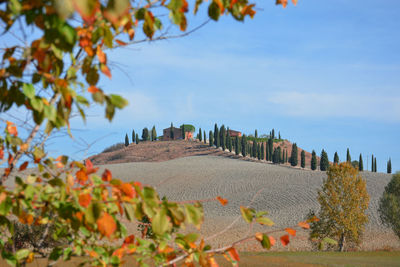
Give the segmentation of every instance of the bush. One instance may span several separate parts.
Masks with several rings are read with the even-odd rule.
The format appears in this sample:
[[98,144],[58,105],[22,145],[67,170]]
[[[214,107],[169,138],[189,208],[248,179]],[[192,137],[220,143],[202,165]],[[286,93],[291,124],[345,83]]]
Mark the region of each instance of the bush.
[[124,143],[120,142],[122,143],[117,143],[110,146],[106,148],[102,151],[102,153],[111,152],[119,150],[125,147]]
[[380,200],[379,207],[378,211],[379,211],[381,221],[385,225],[391,228],[400,239],[400,172],[398,172],[393,175],[391,180],[385,188],[383,195]]

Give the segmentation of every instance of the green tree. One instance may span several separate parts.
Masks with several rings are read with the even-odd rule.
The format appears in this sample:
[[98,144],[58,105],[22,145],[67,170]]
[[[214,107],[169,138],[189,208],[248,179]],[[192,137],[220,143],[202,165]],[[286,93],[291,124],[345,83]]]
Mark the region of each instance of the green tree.
[[306,151],[302,150],[301,155],[301,167],[304,168],[305,168],[305,152]]
[[170,139],[173,140],[175,139],[174,133],[174,129],[173,124],[171,121],[170,132]]
[[357,169],[347,162],[331,166],[327,172],[327,177],[323,182],[322,188],[318,192],[318,201],[320,205],[320,210],[317,216],[320,220],[311,224],[311,229],[310,238],[317,239],[331,238],[337,241],[339,251],[343,251],[346,245],[355,245],[359,243],[368,220],[366,212],[369,204],[369,196],[366,187],[366,181],[362,178]]
[[254,135],[256,140],[258,137],[258,133],[256,128],[255,130],[255,134]]
[[202,141],[202,131],[200,127],[199,130],[198,136],[200,137],[198,139],[201,143]]
[[260,160],[261,160],[261,146],[259,143],[257,146],[257,159]]
[[243,157],[246,157],[247,153],[247,145],[246,136],[244,133],[243,136],[241,138],[241,152]]
[[138,133],[136,133],[135,137],[135,141],[137,145],[139,142],[139,138]]
[[334,157],[334,164],[339,164],[339,157],[337,152],[335,152]]
[[250,155],[254,158],[257,158],[257,142],[255,139],[252,144],[252,154]]
[[328,170],[329,166],[329,162],[328,155],[324,150],[324,148],[321,153],[320,168],[321,171],[325,171]]
[[377,164],[376,157],[374,157],[374,172],[377,172]]
[[229,151],[232,152],[232,139],[230,135],[230,131],[228,129],[226,138],[227,140],[227,146]]
[[220,135],[219,130],[217,126],[217,124],[215,124],[214,135],[214,145],[217,147],[215,148],[219,148],[220,146]]
[[272,161],[273,157],[274,150],[273,145],[273,139],[271,136],[268,140],[268,144],[269,156],[269,160]]
[[238,135],[236,135],[235,140],[235,154],[238,155],[239,155],[240,151],[240,146],[239,139]]
[[129,146],[129,139],[127,134],[126,133],[125,140],[125,145],[126,147]]
[[180,128],[181,128],[181,134],[183,139],[185,140],[186,139],[185,136],[186,138],[185,133],[185,124],[182,124]]
[[359,171],[363,171],[363,162],[362,155],[360,152],[359,161],[359,166],[358,167]]
[[279,130],[278,137],[279,135],[278,139],[281,140],[281,135]]
[[149,131],[147,127],[145,127],[142,131],[142,140],[144,141],[148,141],[150,137],[149,136]]
[[292,150],[290,160],[291,158],[291,166],[297,166],[298,164],[298,152],[297,145],[298,144],[294,143],[292,145]]
[[219,131],[220,137],[219,135],[220,141],[220,146],[224,152],[226,148],[226,129],[224,125],[223,124],[220,128],[220,133]]
[[260,154],[261,160],[265,160],[265,154],[264,150],[265,152],[264,143],[263,141],[261,144],[261,156]]
[[272,130],[271,137],[273,141],[275,138],[275,132],[273,128]]
[[285,153],[285,163],[288,163],[288,152],[286,148]]
[[380,218],[383,224],[391,228],[399,239],[400,237],[400,172],[393,175],[390,181],[386,186],[382,196],[380,199],[379,204],[378,213],[379,211]]
[[372,172],[376,171],[374,169],[374,156],[372,153],[371,162],[371,172]]
[[156,141],[157,139],[157,135],[155,126],[152,127],[151,136],[151,141]]
[[387,163],[387,173],[390,174],[392,173],[391,159],[390,157]]
[[315,151],[313,149],[312,153],[311,164],[311,170],[316,170],[317,168],[317,159]]
[[211,148],[214,144],[213,132],[210,130],[209,133],[209,145]]
[[347,148],[346,162],[351,163],[352,159],[351,161],[351,156],[349,150],[349,148]]
[[136,131],[132,130],[132,137],[131,135],[132,139],[132,143],[135,143],[135,132]]
[[206,145],[207,142],[206,133],[204,129],[203,134],[203,140]]

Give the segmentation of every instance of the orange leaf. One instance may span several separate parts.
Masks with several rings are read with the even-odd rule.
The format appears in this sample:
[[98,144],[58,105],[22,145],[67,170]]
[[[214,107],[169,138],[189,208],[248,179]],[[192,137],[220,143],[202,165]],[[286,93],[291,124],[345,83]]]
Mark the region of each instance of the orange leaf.
[[210,257],[209,259],[208,257],[208,263],[210,267],[219,267],[219,266],[214,257]]
[[20,145],[20,150],[22,151],[26,151],[28,148],[28,144],[25,143]]
[[308,219],[306,222],[309,223],[314,222],[318,222],[319,220],[320,219],[315,216],[313,216],[313,217]]
[[232,259],[236,261],[240,261],[239,255],[234,247],[232,247],[227,250],[227,251],[229,255]]
[[310,229],[310,226],[307,222],[303,221],[304,222],[300,222],[299,221],[298,226],[304,229]]
[[297,5],[298,0],[292,0],[292,3],[295,5]]
[[88,92],[92,93],[96,93],[96,92],[100,91],[99,88],[95,87],[97,86],[92,85],[88,88]]
[[92,169],[93,167],[93,166],[92,162],[88,159],[86,160],[85,161],[85,165],[87,169]]
[[102,180],[107,182],[111,181],[112,177],[112,175],[111,171],[110,171],[107,169],[105,169],[102,175]]
[[228,204],[228,200],[220,197],[221,196],[217,196],[216,199],[220,202],[222,206],[224,206]]
[[30,253],[29,254],[26,260],[27,263],[32,263],[34,259],[34,255],[36,255],[32,252]]
[[23,212],[19,218],[19,221],[23,224],[27,224],[31,225],[33,223],[34,219],[32,215],[30,214],[26,214],[28,213]]
[[0,204],[6,199],[7,195],[5,192],[1,192],[0,195]]
[[128,236],[124,239],[124,243],[122,243],[126,245],[129,244],[133,244],[134,240],[135,240],[135,236],[134,235],[130,235]]
[[271,236],[268,236],[270,241],[271,246],[274,246],[276,242],[275,238]]
[[294,236],[296,236],[296,230],[295,230],[291,228],[285,228],[285,231],[291,235]]
[[106,64],[107,60],[106,54],[102,51],[100,46],[98,45],[97,47],[96,54],[98,58],[100,63]]
[[8,133],[15,136],[18,136],[18,132],[16,126],[15,127],[14,123],[7,121],[6,120],[7,125],[6,130],[7,128]]
[[289,239],[289,235],[283,235],[285,236],[281,236],[280,239],[281,242],[283,246],[284,246],[288,245],[290,241]]
[[112,75],[111,77],[111,73],[108,67],[106,66],[108,65],[102,64],[100,66],[100,70],[108,77],[111,79]]
[[128,44],[127,43],[117,39],[115,41],[120,45],[124,46]]
[[75,213],[75,217],[80,221],[82,222],[83,218],[83,212],[79,212],[81,211]]
[[79,204],[83,207],[85,208],[88,207],[91,201],[92,197],[90,194],[86,193],[87,194],[80,194],[79,197]]
[[103,215],[97,220],[97,224],[99,232],[103,235],[107,237],[110,237],[115,231],[117,226],[116,225],[115,221],[112,216],[107,213],[103,213]]
[[132,185],[128,183],[124,183],[120,186],[120,190],[127,196],[131,198],[135,197],[136,193]]
[[281,5],[285,8],[287,6],[288,2],[288,0],[276,0],[276,5],[282,4]]
[[111,255],[116,256],[120,259],[122,259],[122,256],[123,258],[125,252],[125,248],[121,248],[123,247],[116,249],[113,253],[113,254]]
[[255,9],[254,11],[253,8],[255,6],[254,4],[250,4],[250,5],[245,6],[242,10],[241,12],[243,16],[249,15],[252,19],[256,13]]
[[2,149],[0,149],[0,159],[1,161],[4,157],[4,150]]
[[29,161],[26,161],[20,166],[19,171],[22,171],[26,169],[29,163],[27,162]]
[[64,166],[61,162],[57,162],[56,165],[57,168],[63,168]]
[[76,177],[79,183],[83,185],[88,179],[88,174],[87,176],[86,172],[81,169],[82,170],[80,170],[76,173]]

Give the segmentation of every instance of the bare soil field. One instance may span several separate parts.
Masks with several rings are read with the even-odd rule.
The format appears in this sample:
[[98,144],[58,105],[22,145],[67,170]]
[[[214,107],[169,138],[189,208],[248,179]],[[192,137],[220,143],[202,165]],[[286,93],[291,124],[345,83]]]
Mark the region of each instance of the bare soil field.
[[[252,233],[296,225],[299,221],[303,220],[310,209],[318,210],[318,204],[316,200],[317,192],[326,176],[325,172],[298,169],[272,164],[238,160],[227,157],[205,155],[197,155],[160,162],[138,162],[101,165],[101,169],[107,168],[112,171],[113,176],[128,181],[138,181],[156,187],[160,197],[165,196],[171,200],[179,201],[207,199],[221,196],[229,200],[229,204],[223,208],[218,202],[204,203],[205,221],[201,231],[204,235],[209,237],[208,242],[215,246],[222,246]],[[371,198],[368,211],[369,219],[363,242],[359,249],[366,251],[400,249],[400,242],[390,229],[383,227],[380,222],[377,210],[379,200],[386,185],[390,179],[391,175],[380,173],[362,172],[362,176],[367,180],[367,188]],[[269,217],[275,222],[275,226],[269,228],[255,225],[250,229],[240,216],[239,207],[249,205],[257,210],[265,210],[269,212]],[[307,232],[299,231],[297,237],[292,239],[290,244],[285,248],[278,243],[274,250],[286,251],[307,250],[311,249]],[[247,251],[257,251],[261,247],[255,242],[250,242],[238,248]],[[135,231],[136,225],[131,224],[130,230]],[[228,226],[232,226],[229,230],[224,232]],[[280,234],[274,235],[278,239]]]

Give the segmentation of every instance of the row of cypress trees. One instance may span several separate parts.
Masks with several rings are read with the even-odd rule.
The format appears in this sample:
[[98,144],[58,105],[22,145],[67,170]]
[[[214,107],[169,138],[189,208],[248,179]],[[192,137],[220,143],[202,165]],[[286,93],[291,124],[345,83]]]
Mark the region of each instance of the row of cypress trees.
[[[155,141],[158,139],[155,126],[153,126],[151,132],[149,132],[149,130],[146,126],[142,131],[142,139],[140,140],[137,132],[136,134],[134,129],[132,130],[131,139],[131,143],[135,143],[137,144],[140,142],[138,141],[147,141],[152,140],[150,141]],[[128,134],[126,134],[125,137],[125,146],[127,146],[130,144]]]

